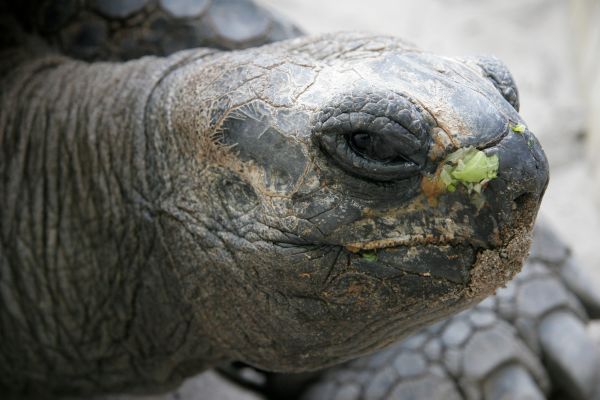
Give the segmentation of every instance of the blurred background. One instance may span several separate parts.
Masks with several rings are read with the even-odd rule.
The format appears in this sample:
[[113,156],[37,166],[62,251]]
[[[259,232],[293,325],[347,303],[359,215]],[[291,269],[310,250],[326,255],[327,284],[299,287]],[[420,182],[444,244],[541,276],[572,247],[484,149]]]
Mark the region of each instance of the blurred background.
[[511,69],[520,91],[521,114],[543,145],[551,164],[551,179],[540,214],[570,246],[583,265],[600,281],[600,0],[523,0],[516,2],[501,0],[356,0],[334,1],[312,0],[261,0],[263,4],[294,21],[308,33],[315,34],[343,30],[359,30],[402,37],[426,50],[447,55],[493,54],[502,59]]

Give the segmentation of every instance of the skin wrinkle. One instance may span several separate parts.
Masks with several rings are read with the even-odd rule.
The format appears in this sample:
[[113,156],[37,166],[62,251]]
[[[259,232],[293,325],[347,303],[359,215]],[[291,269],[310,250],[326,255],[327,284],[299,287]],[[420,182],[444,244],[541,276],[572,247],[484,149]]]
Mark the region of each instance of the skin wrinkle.
[[[29,152],[30,148],[29,143],[29,134],[30,130],[29,121],[23,121],[23,138],[20,142],[16,153],[21,156],[15,162],[23,167],[19,169],[19,176],[11,181],[8,172],[5,175],[4,181],[9,189],[4,192],[8,195],[10,193],[15,193],[15,196],[11,199],[10,197],[5,200],[7,205],[7,222],[6,226],[10,228],[15,224],[14,220],[17,214],[17,198],[24,198],[22,191],[26,189],[23,184],[25,181],[24,177],[25,173],[25,167],[29,162]],[[17,125],[21,116],[19,111],[17,112],[15,125]],[[15,129],[9,120],[9,125],[8,129]],[[30,95],[27,90],[29,87],[24,88],[25,95]],[[9,155],[5,154],[4,160],[10,160]],[[8,150],[8,146],[2,146]],[[33,91],[33,87],[29,90]],[[35,100],[35,96],[32,100]]]
[[[262,290],[263,292],[268,293],[269,288],[265,289],[261,289],[259,285],[258,287],[255,287],[259,290]],[[226,243],[228,242],[224,242],[224,243],[226,247],[227,249],[228,247]],[[255,270],[254,270],[256,275],[258,276],[258,272]],[[235,253],[233,253],[234,258],[235,257]],[[230,217],[229,220],[232,220]],[[238,264],[237,262],[236,264]],[[282,296],[283,298],[283,295]]]
[[[20,193],[20,198],[27,199],[31,199],[36,197],[32,194],[32,187],[24,184],[27,181],[23,178],[18,181],[17,189]],[[36,294],[39,294],[39,298],[31,299],[38,302],[40,298],[48,293],[43,291],[45,282],[39,278],[39,274],[33,274],[33,284]],[[25,212],[35,218],[35,203],[32,201],[25,201],[20,204],[15,203],[15,208],[13,212],[18,216],[17,207],[29,206]],[[37,258],[37,252],[32,249],[45,249],[44,244],[37,243],[33,242],[32,246],[27,246],[30,251],[31,256],[30,260]],[[29,156],[31,154],[27,151],[24,161],[22,173],[24,177],[26,166],[40,160]],[[33,324],[28,324],[28,333],[33,335],[37,341],[43,339]],[[30,222],[27,227],[31,236],[36,230],[36,226],[30,218],[25,220]],[[36,316],[40,324],[47,326],[48,322],[47,318],[42,318]],[[24,140],[27,150],[31,148],[28,135]],[[31,289],[23,287],[21,293],[31,293]],[[37,119],[33,119],[31,123],[30,129],[34,127]],[[18,275],[17,269],[13,269],[13,274]],[[42,100],[38,97],[33,97],[37,100]],[[34,264],[30,261],[29,266]],[[35,90],[36,86],[35,87],[31,90]],[[33,236],[37,239],[39,237]]]
[[[28,127],[21,124],[25,133],[47,130],[43,135],[40,150],[42,157],[36,159],[32,158],[26,159],[19,164],[24,166],[29,165],[38,165],[42,172],[42,179],[38,179],[42,186],[39,193],[43,193],[41,197],[33,193],[24,197],[27,198],[34,198],[34,196],[42,200],[39,206],[33,207],[35,203],[29,202],[24,202],[25,205],[31,206],[29,213],[32,217],[24,219],[30,223],[27,236],[34,232],[40,232],[39,240],[39,244],[34,244],[34,248],[42,250],[42,266],[48,267],[44,270],[41,270],[49,279],[40,280],[35,286],[39,288],[44,287],[39,285],[50,285],[39,295],[49,297],[51,309],[58,310],[59,302],[55,295],[61,293],[61,284],[57,275],[51,272],[48,268],[59,260],[59,249],[63,248],[60,243],[60,239],[52,239],[52,237],[47,235],[54,230],[56,225],[53,218],[58,218],[59,221],[64,221],[60,207],[56,213],[48,208],[51,204],[62,204],[62,201],[50,200],[50,193],[56,194],[63,193],[63,189],[60,188],[61,182],[52,178],[54,175],[60,180],[60,173],[56,174],[55,167],[50,166],[51,160],[55,157],[49,157],[51,153],[56,155],[60,159],[63,143],[61,139],[54,141],[50,147],[51,134],[48,131],[50,110],[41,97],[32,97],[40,99],[39,105],[29,104],[31,110],[40,110],[37,117],[31,121],[38,121],[36,126]],[[55,320],[51,325],[47,325],[43,331],[56,333],[52,340],[58,340],[56,348],[69,348],[77,350],[79,346],[77,343],[81,341],[75,334],[72,328],[66,326],[60,318],[55,314],[50,313],[49,316]],[[96,165],[100,164],[101,172],[100,176],[110,176],[113,172],[107,169],[103,169],[106,164],[115,165],[115,159],[112,152],[107,150],[100,140],[95,140],[96,145],[95,150],[97,154],[106,154]],[[116,200],[114,188],[119,187],[123,188],[126,184],[118,178],[116,179],[106,180],[103,186],[100,190],[111,200]],[[43,352],[38,355],[47,361],[41,364],[46,364],[48,368],[56,362],[46,358]],[[20,143],[30,143],[26,136],[21,136]],[[39,292],[36,290],[23,290],[22,288],[21,292],[32,294]],[[124,246],[122,251],[120,242],[117,249],[117,254],[126,251]],[[35,333],[40,331],[30,325],[28,331]],[[83,359],[85,358],[82,352],[77,351],[76,357]],[[40,90],[33,85],[28,86],[32,92]],[[33,225],[34,220],[42,220],[42,225]],[[89,183],[81,183],[79,187],[84,188],[89,187]],[[109,203],[108,207],[113,209],[117,207],[116,203]],[[75,191],[84,195],[83,201],[87,197],[84,190]],[[90,321],[84,316],[84,322],[83,326],[87,326]],[[30,152],[22,151],[18,153],[26,157]],[[93,134],[98,128],[91,125],[91,133]],[[43,318],[37,321],[44,323],[51,321]],[[125,237],[126,233],[123,229],[120,234],[121,238]],[[69,301],[70,304],[73,299],[64,298],[59,301]],[[58,94],[55,89],[49,89],[50,93]],[[77,154],[81,152],[68,151],[68,154]],[[81,168],[74,168],[69,171],[81,171]],[[100,218],[92,218],[89,222],[96,220],[100,222]],[[79,286],[70,284],[75,291]],[[132,253],[139,254],[139,251],[134,248]],[[101,116],[96,116],[91,114],[92,120]],[[48,100],[55,102],[56,100],[50,97]],[[74,160],[67,155],[66,160]],[[31,164],[30,160],[36,160],[35,164]],[[22,177],[19,182],[27,182]],[[43,338],[39,337],[33,340],[39,341]],[[35,80],[30,80],[33,82],[39,82],[39,78]],[[33,278],[39,276],[38,274],[32,274]],[[64,135],[68,136],[69,128]],[[33,186],[38,184],[34,181],[32,181]],[[108,131],[116,131],[114,127]],[[92,208],[98,209],[99,204]],[[49,249],[55,249],[52,254]],[[64,87],[71,88],[70,84]],[[83,211],[78,212],[83,216]],[[57,83],[60,87],[60,79]],[[80,204],[80,202],[74,202],[74,204]],[[16,211],[13,215],[19,215]],[[13,182],[14,176],[10,178]],[[22,190],[26,187],[20,186]],[[87,311],[85,315],[90,315]],[[81,106],[80,110],[85,108]],[[39,125],[43,121],[43,125]],[[27,239],[24,243],[28,243]],[[77,119],[73,118],[72,121]]]
[[[65,311],[70,314],[74,314],[77,313],[75,303],[80,299],[85,299],[85,293],[76,280],[72,279],[68,282],[64,278],[63,281],[62,287],[58,292],[67,295],[72,295],[71,298],[67,298],[62,302],[70,309]],[[55,206],[58,207],[59,216],[57,219],[58,225],[56,230],[59,235],[61,233],[60,224],[65,224],[63,223],[69,219],[68,214],[65,215],[61,212],[64,201],[58,199]],[[89,320],[89,305],[83,306],[82,327],[92,327],[97,325]],[[77,130],[69,129],[67,128],[64,135],[59,135],[59,140],[57,141],[58,149],[62,149],[62,142],[68,143],[68,140],[65,140],[67,136],[74,137]],[[81,332],[80,342],[85,343],[89,335],[85,333],[86,329],[84,328]],[[64,246],[58,244],[56,254],[57,256],[63,252]],[[71,87],[64,82],[57,85],[58,94],[61,87]],[[71,212],[73,204],[64,208],[65,212]],[[57,188],[57,192],[62,194],[67,193],[66,189],[61,190]],[[60,155],[57,155],[57,165],[59,165]],[[59,180],[62,174],[58,173],[57,177]],[[69,156],[68,160],[73,160],[73,158]],[[68,229],[68,227],[64,225],[63,229]],[[72,263],[72,259],[67,262]],[[68,153],[72,154],[75,152],[70,152]],[[78,356],[82,356],[80,352]],[[70,123],[71,120],[66,120]],[[58,281],[57,285],[61,284]],[[59,265],[55,263],[54,265]]]
[[[332,115],[324,120],[321,119],[320,123],[326,128],[322,130],[322,135],[335,135],[336,139],[346,132],[345,127],[346,123],[350,125],[350,132],[361,130],[361,123],[357,126],[354,125],[352,116],[358,116],[354,119],[359,119],[365,122],[365,131],[372,131],[374,123],[377,119],[385,118],[401,127],[414,136],[416,140],[412,140],[412,145],[418,147],[411,152],[413,153],[419,150],[423,145],[421,137],[424,136],[423,132],[424,128],[419,129],[419,133],[415,133],[412,129],[406,127],[404,122],[388,113],[374,113],[364,109],[374,104],[378,104],[385,99],[386,103],[390,100],[383,98],[373,102],[369,101],[364,103],[359,109],[353,110],[345,110],[340,114]],[[415,161],[406,154],[402,154],[403,157],[417,165],[422,164]],[[341,116],[349,116],[343,120],[347,122],[339,122]],[[349,147],[344,149],[348,152],[352,151]],[[402,111],[412,111],[404,107]],[[323,145],[326,148],[331,146]],[[336,149],[335,153],[340,153]],[[404,94],[401,98],[405,98]],[[327,124],[333,120],[334,122]],[[334,121],[338,121],[337,125]]]
[[[199,54],[191,51],[188,57],[182,57],[179,61],[168,67],[159,79],[153,82],[153,86],[148,95],[146,101],[144,108],[144,116],[149,116],[150,102],[158,86],[174,72],[178,69],[184,66],[201,60],[214,54],[217,51],[213,50],[204,49],[204,51]],[[145,155],[150,153],[150,149],[149,144],[154,142],[152,136],[149,132],[150,130],[148,126],[149,122],[147,118],[144,118],[144,145],[140,147],[144,148]],[[142,193],[149,191],[147,186],[144,185],[141,189]],[[143,165],[142,170],[146,170],[147,169]],[[142,181],[147,183],[147,178]],[[142,155],[141,159],[146,159]],[[166,120],[170,122],[170,119]]]
[[338,264],[340,257],[343,251],[342,247],[338,247],[338,251],[334,259],[331,264],[328,268],[327,273],[319,290],[321,293],[325,291],[328,286],[330,286],[332,281],[335,277],[334,275],[332,278],[332,274]]

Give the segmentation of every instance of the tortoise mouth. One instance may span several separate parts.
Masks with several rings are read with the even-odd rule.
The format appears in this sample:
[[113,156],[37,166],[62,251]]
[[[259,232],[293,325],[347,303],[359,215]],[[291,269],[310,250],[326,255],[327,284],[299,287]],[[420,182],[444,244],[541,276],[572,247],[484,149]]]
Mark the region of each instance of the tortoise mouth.
[[[539,196],[528,193],[517,197],[509,207],[510,213],[508,221],[498,226],[498,230],[491,236],[485,237],[466,236],[467,230],[461,234],[405,236],[382,238],[337,244],[347,258],[347,268],[372,276],[377,279],[395,279],[408,274],[464,287],[469,287],[476,279],[479,287],[476,292],[490,292],[506,283],[518,271],[529,249],[529,239],[539,206]],[[489,282],[485,283],[486,275],[490,276]],[[482,267],[487,272],[481,274]]]
[[514,236],[513,232],[522,228],[532,230],[543,195],[538,193],[524,192],[517,196],[491,220],[498,229],[494,235],[480,238],[469,234],[470,226],[463,226],[457,223],[455,231],[437,235],[431,234],[394,236],[374,239],[353,241],[337,244],[349,252],[359,254],[371,251],[387,250],[404,247],[435,245],[442,246],[467,246],[474,249],[488,249],[501,248]]
[[[442,237],[435,237],[432,235],[427,236],[415,237],[395,237],[358,242],[352,242],[344,245],[343,247],[348,251],[352,253],[361,253],[373,250],[378,250],[393,249],[403,247],[407,247],[427,245],[452,245],[461,244],[466,242],[460,242],[455,239],[454,240]],[[481,245],[481,243],[477,243],[478,247],[486,247]]]
[[362,272],[383,279],[395,279],[407,275],[417,276],[423,279],[443,281],[452,285],[466,286],[468,282],[470,272],[475,262],[477,253],[481,248],[470,243],[461,243],[453,241],[441,241],[436,243],[418,244],[400,244],[396,243],[382,247],[376,247],[370,242],[366,248],[353,252],[347,249],[350,264]]

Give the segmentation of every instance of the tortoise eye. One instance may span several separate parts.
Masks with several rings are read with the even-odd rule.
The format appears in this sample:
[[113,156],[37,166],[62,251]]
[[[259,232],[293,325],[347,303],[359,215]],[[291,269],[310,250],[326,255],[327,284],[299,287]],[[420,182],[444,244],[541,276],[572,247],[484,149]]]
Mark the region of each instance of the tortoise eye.
[[371,152],[369,150],[371,146],[371,137],[368,133],[364,132],[358,132],[351,135],[350,140],[350,144],[354,150],[363,155],[367,155]]
[[353,152],[366,159],[388,163],[403,163],[412,161],[410,156],[415,150],[410,147],[418,148],[418,144],[411,143],[412,138],[409,132],[402,128],[397,132],[388,132],[384,134],[361,131],[350,134],[347,139],[349,146]]
[[323,110],[315,119],[314,138],[325,152],[340,167],[347,172],[360,177],[377,181],[396,181],[415,178],[426,165],[430,139],[428,128],[432,122],[427,119],[424,112],[411,101],[401,95],[393,94],[386,94],[385,98],[377,94],[365,94],[366,102],[356,102],[356,95],[337,101]]

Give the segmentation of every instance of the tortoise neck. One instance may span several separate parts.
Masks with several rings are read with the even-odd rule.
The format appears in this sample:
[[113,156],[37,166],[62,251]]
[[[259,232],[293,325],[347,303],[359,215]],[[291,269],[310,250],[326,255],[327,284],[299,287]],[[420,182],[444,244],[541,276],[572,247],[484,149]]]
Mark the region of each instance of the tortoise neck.
[[[169,380],[181,361],[197,353],[203,357],[202,344],[193,343],[185,337],[193,333],[201,336],[177,290],[178,282],[156,226],[151,188],[156,182],[157,155],[145,119],[149,98],[156,85],[177,64],[192,56],[192,52],[183,52],[164,59],[149,57],[125,63],[85,63],[58,56],[48,55],[27,61],[9,71],[0,82],[0,172],[4,178],[0,180],[0,295],[5,306],[0,308],[0,354],[5,361],[1,370],[0,386],[30,385],[30,376],[45,376],[43,385],[69,386],[82,392],[97,391],[91,382],[111,382],[115,386],[151,385]],[[97,376],[91,376],[88,367],[102,362],[103,368],[91,368]],[[136,366],[123,373],[123,363]]]

